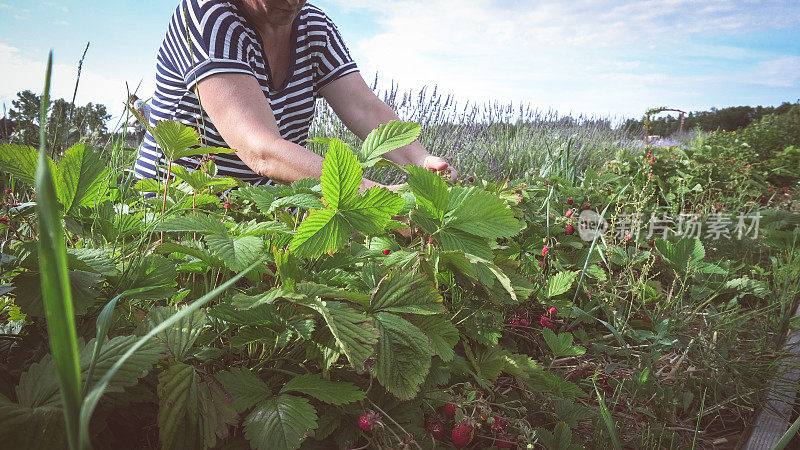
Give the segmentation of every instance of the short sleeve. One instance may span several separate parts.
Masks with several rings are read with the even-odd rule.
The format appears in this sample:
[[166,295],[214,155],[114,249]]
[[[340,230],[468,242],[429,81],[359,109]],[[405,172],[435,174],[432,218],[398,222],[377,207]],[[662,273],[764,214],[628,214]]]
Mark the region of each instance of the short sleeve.
[[182,30],[180,38],[171,41],[181,40],[181,44],[175,45],[184,63],[181,70],[187,89],[191,90],[197,82],[211,75],[221,73],[245,73],[255,76],[255,72],[248,61],[253,52],[253,40],[241,17],[234,13],[227,2],[215,0],[183,0],[173,19],[179,18],[180,22],[172,25],[171,30]]
[[325,44],[319,51],[319,60],[317,66],[317,80],[315,84],[315,91],[319,91],[332,81],[347,74],[358,71],[357,65],[351,56],[336,26],[330,19],[326,17],[326,37]]

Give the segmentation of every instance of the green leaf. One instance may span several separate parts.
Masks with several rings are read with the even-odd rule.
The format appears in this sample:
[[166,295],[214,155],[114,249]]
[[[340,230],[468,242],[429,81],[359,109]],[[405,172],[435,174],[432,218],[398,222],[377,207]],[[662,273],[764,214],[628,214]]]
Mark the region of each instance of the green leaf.
[[200,432],[204,448],[215,448],[217,439],[224,439],[228,437],[229,433],[229,427],[238,424],[238,415],[230,397],[213,378],[208,377],[207,379],[201,378],[198,387],[198,398],[199,402],[198,407],[200,423]]
[[417,204],[420,208],[427,216],[435,219],[441,221],[448,207],[450,196],[447,186],[444,180],[433,172],[422,167],[414,166],[407,166],[408,176],[407,183],[414,193]]
[[[31,186],[35,185],[36,171],[39,157],[39,153],[32,147],[6,143],[0,144],[0,171],[9,174],[17,180]],[[49,157],[44,156],[54,174],[56,170],[56,165]]]
[[[174,161],[184,156],[189,156],[191,153],[191,147],[197,147],[200,145],[199,136],[196,130],[177,121],[173,120],[163,120],[156,125],[153,131],[153,136],[168,161]],[[185,154],[188,150],[189,155]]]
[[158,417],[159,436],[162,448],[196,448],[200,446],[198,433],[199,423],[197,375],[193,367],[176,361],[158,375],[158,396],[159,400]]
[[299,256],[310,258],[315,258],[326,252],[333,252],[346,245],[352,231],[347,221],[335,210],[314,210],[301,224],[291,242],[290,250]]
[[410,122],[402,122],[394,120],[384,124],[380,125],[368,134],[361,147],[359,154],[359,160],[366,168],[371,166],[385,153],[412,143],[418,138],[421,132],[421,125]]
[[363,173],[356,157],[342,141],[337,139],[332,139],[325,157],[320,182],[323,195],[330,208],[335,210],[356,196],[357,191],[362,181]]
[[69,447],[67,440],[63,410],[57,407],[40,407],[32,408],[14,403],[0,394],[0,437],[5,448],[14,449],[34,449],[41,448],[64,449]]
[[[190,350],[205,325],[206,319],[206,314],[201,311],[195,311],[189,315],[185,316],[170,328],[159,333],[155,336],[157,340],[162,342],[169,350],[176,360],[183,361],[194,353]],[[173,315],[181,309],[174,307],[155,307],[148,312],[143,331],[149,331]]]
[[307,399],[286,394],[269,398],[258,404],[255,408],[244,420],[244,434],[252,447],[261,450],[293,450],[299,448],[306,433],[317,427],[317,416],[314,408]]
[[570,400],[561,398],[553,399],[554,410],[559,419],[565,422],[569,427],[576,428],[581,420],[591,418],[596,416],[594,411],[582,405],[577,404]]
[[363,306],[369,305],[370,297],[369,295],[356,292],[353,292],[342,289],[337,289],[326,285],[309,282],[302,282],[297,284],[295,289],[297,293],[304,294],[308,296],[313,296],[327,298],[346,299],[357,303]]
[[220,219],[202,214],[197,215],[189,215],[171,218],[157,224],[154,228],[154,232],[179,232],[207,234],[227,234],[227,229]]
[[234,405],[237,411],[242,412],[248,409],[267,398],[272,396],[270,389],[258,376],[246,368],[233,368],[228,371],[218,372],[215,376],[229,394],[233,397]]
[[89,147],[79,143],[66,150],[65,155],[58,163],[55,179],[56,192],[63,208],[64,214],[69,214],[76,206],[86,206],[95,204],[109,175],[109,169],[104,161]]
[[266,212],[267,214],[271,214],[280,209],[282,209],[296,206],[305,209],[320,209],[324,208],[324,205],[316,195],[305,193],[301,193],[279,198],[274,200]]
[[379,382],[390,392],[400,399],[410,399],[416,395],[430,368],[433,349],[426,335],[418,328],[406,320],[396,315],[384,312],[379,312],[374,315],[380,335],[375,360],[374,373]]
[[153,337],[192,314],[204,305],[228,289],[249,272],[255,268],[258,263],[253,264],[229,280],[214,289],[159,324],[146,335],[134,342],[130,347],[103,376],[96,385],[83,399],[80,409],[80,446],[88,446],[90,439],[89,426],[93,412],[110,381],[120,369],[123,364],[127,361]]
[[378,311],[417,314],[437,314],[445,311],[441,296],[433,283],[422,274],[405,271],[396,271],[380,282],[376,291],[372,296],[370,303],[371,311]]
[[355,385],[351,383],[326,380],[322,379],[319,374],[305,374],[293,378],[286,383],[281,390],[281,393],[297,392],[309,395],[323,402],[336,405],[340,405],[357,401],[363,400],[365,396],[364,392]]
[[374,347],[378,340],[378,332],[370,318],[344,303],[335,301],[325,301],[314,299],[304,303],[321,314],[339,347],[345,354],[353,367],[360,372],[364,370],[364,363],[373,353]]
[[95,249],[85,248],[68,248],[67,253],[69,268],[88,272],[92,272],[111,277],[119,275],[119,271],[111,258],[112,254],[109,248],[99,248]]
[[264,241],[261,237],[253,236],[245,236],[233,238],[227,233],[221,234],[211,234],[206,236],[205,240],[212,253],[223,261],[232,271],[238,271],[258,260],[261,259],[264,253]]
[[579,272],[577,271],[562,271],[550,277],[547,284],[547,290],[546,295],[548,299],[562,294],[569,290],[574,282]]
[[340,213],[350,225],[354,229],[366,234],[374,235],[384,232],[386,225],[392,215],[397,213],[403,207],[403,201],[401,197],[387,189],[374,187],[344,203]]
[[[25,314],[38,317],[45,316],[45,306],[43,302],[42,278],[40,272],[24,272],[14,277],[13,284],[17,289],[13,292],[16,296],[15,303],[20,306]],[[68,272],[68,281],[71,290],[74,294],[73,313],[80,315],[85,314],[89,307],[93,305],[98,295],[97,289],[104,278],[100,274],[74,270]],[[47,258],[39,258],[40,261]]]
[[445,251],[460,251],[473,261],[480,261],[487,262],[493,259],[493,255],[490,244],[488,240],[465,232],[457,229],[452,229],[446,228],[441,230],[434,236],[434,240],[440,243]]
[[192,242],[190,241],[183,245],[171,242],[165,242],[154,249],[156,253],[168,255],[175,253],[190,256],[199,260],[211,267],[224,267],[225,265],[223,261],[211,254],[200,246],[199,241]]
[[661,256],[669,262],[673,269],[681,273],[696,265],[701,259],[705,257],[705,250],[700,240],[695,237],[684,237],[674,243],[661,239],[655,239],[655,246]]
[[426,336],[428,337],[435,352],[444,362],[448,362],[452,361],[454,354],[454,346],[458,343],[460,336],[457,329],[448,318],[442,315],[434,315],[430,316],[417,316],[412,319],[413,324],[421,329]]
[[[453,191],[460,196],[461,202],[454,210],[449,212],[444,222],[444,227],[451,227],[480,237],[492,239],[513,237],[522,230],[523,224],[515,218],[513,212],[507,204],[495,194],[475,187],[467,188],[454,187]],[[461,195],[460,190],[465,190]]]
[[550,348],[554,355],[554,357],[571,356],[577,356],[585,354],[586,350],[584,347],[573,345],[573,336],[570,332],[559,333],[557,336],[553,331],[548,328],[543,328],[542,331],[545,341]]

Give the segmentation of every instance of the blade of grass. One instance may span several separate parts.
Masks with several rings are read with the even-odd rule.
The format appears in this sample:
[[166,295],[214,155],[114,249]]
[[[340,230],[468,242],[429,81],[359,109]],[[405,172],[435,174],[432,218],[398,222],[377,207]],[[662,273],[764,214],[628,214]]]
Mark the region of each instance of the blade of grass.
[[41,99],[40,112],[40,137],[39,160],[36,177],[35,188],[37,195],[36,204],[39,222],[39,232],[38,250],[40,255],[49,255],[39,259],[43,298],[50,346],[56,370],[63,406],[68,440],[70,448],[77,449],[81,398],[81,379],[78,348],[71,293],[68,275],[66,248],[59,206],[57,199],[51,171],[46,155],[46,125],[52,65],[52,50],[49,55],[46,72],[44,92]]
[[617,433],[615,425],[604,399],[597,386],[593,381],[594,386],[598,400],[599,407],[603,422],[609,432],[612,443],[615,450],[623,450]]
[[771,450],[782,450],[788,446],[795,437],[800,429],[800,417],[798,417],[793,423],[787,431],[781,438],[778,442]]
[[136,351],[150,339],[165,329],[171,326],[192,313],[225,291],[253,269],[264,260],[260,259],[229,280],[174,314],[156,326],[148,333],[136,341],[105,374],[84,398],[80,413],[80,448],[85,449],[91,448],[90,442],[89,427],[92,414],[104,391],[113,377],[129,357],[133,355]]

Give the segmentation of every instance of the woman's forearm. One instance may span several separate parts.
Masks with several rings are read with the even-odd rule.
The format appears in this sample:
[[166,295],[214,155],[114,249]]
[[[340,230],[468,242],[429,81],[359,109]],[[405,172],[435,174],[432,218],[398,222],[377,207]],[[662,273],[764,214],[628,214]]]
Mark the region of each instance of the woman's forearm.
[[[301,146],[282,139],[277,138],[261,143],[254,143],[236,152],[237,156],[255,172],[260,175],[266,176],[275,181],[287,184],[303,178],[321,178],[324,158],[313,152]],[[361,185],[361,190],[383,185],[364,178]]]

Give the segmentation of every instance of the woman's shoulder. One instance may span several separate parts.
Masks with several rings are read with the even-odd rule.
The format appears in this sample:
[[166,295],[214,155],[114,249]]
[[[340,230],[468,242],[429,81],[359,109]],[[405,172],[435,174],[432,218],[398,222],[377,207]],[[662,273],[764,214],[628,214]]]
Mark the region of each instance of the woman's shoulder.
[[227,0],[181,0],[176,10],[176,14],[181,16],[187,14],[194,20],[200,24],[207,25],[211,22],[216,22],[223,20],[239,25],[246,26],[246,22],[233,3]]
[[333,23],[329,16],[320,8],[310,3],[306,3],[303,7],[300,13],[300,17],[307,24],[311,24],[325,26],[333,26]]

